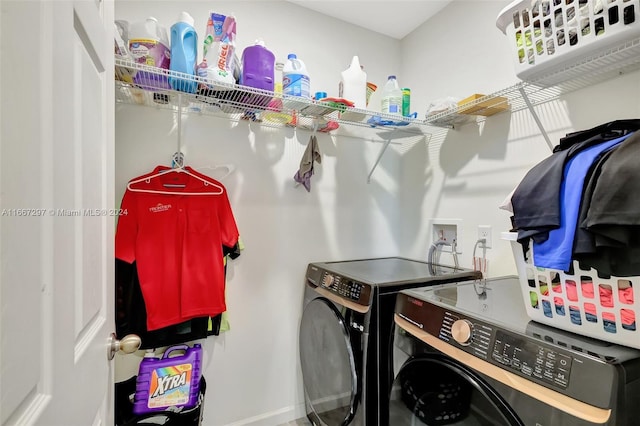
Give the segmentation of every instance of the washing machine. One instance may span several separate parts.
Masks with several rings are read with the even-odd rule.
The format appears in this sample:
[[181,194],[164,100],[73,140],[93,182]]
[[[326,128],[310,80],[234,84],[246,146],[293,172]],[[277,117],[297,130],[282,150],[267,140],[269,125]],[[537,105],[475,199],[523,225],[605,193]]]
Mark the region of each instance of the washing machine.
[[299,332],[299,350],[307,416],[314,425],[343,426],[375,426],[388,424],[388,396],[393,377],[393,365],[392,361],[395,299],[400,290],[471,279],[482,276],[479,272],[457,267],[451,267],[399,257],[388,257],[342,261],[310,263],[307,267],[303,310]]
[[395,378],[390,395],[391,426],[415,425],[517,425],[538,426],[637,425],[640,421],[640,351],[581,336],[530,321],[526,314],[518,277],[501,277],[484,281],[472,281],[431,288],[404,291],[398,294],[394,319],[396,326],[394,338],[394,368]]

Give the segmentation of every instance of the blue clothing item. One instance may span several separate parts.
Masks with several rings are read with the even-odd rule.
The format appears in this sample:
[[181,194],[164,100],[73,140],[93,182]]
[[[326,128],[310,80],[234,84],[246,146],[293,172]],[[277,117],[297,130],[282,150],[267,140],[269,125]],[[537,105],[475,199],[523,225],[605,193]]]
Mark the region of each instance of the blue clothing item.
[[634,322],[630,324],[626,324],[622,323],[622,325],[623,329],[633,331],[637,330],[636,329],[636,323]]
[[570,318],[572,323],[578,325],[582,325],[581,314],[580,316],[580,311],[575,309],[571,307],[569,307]]
[[634,133],[632,133],[585,149],[570,159],[565,166],[560,191],[560,205],[561,223],[559,228],[550,230],[548,239],[542,243],[533,243],[534,263],[537,267],[549,268],[567,271],[571,264],[574,239],[582,196],[585,177],[591,167],[600,155],[619,144]]
[[556,312],[557,315],[564,316],[566,315],[565,310],[565,309],[564,305],[555,304],[555,308]]
[[586,312],[585,314],[585,318],[588,322],[592,322],[597,323],[597,316],[593,314]]
[[610,321],[605,319],[603,319],[603,323],[604,329],[606,332],[612,333],[616,333],[616,324],[614,321]]
[[546,300],[542,300],[542,304],[544,315],[551,318],[553,317],[552,313],[551,306],[550,302]]

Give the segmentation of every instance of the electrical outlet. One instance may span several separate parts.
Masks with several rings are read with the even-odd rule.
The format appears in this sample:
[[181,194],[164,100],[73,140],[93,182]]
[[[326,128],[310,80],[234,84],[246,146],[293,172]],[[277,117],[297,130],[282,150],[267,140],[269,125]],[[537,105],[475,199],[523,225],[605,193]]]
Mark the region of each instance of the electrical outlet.
[[478,228],[478,239],[485,239],[485,247],[487,248],[491,248],[492,246],[492,227],[489,225],[479,225]]

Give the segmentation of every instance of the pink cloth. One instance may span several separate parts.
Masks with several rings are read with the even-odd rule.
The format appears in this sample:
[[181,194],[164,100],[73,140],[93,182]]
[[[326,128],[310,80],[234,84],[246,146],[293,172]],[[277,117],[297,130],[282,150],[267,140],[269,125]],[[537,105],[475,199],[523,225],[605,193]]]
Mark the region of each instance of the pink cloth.
[[[613,297],[613,291],[610,285],[599,285],[598,287],[601,306],[605,308],[613,308],[614,304]],[[618,295],[620,303],[632,305],[634,301],[633,287],[618,288]],[[620,309],[621,322],[625,325],[631,325],[636,321],[635,312],[631,309]],[[569,301],[578,301],[577,286],[574,281],[566,280],[566,296]],[[584,298],[595,299],[595,294],[593,282],[589,281],[585,281],[581,283],[582,294]],[[592,315],[597,316],[597,309],[595,304],[591,303],[585,303],[584,308],[585,312]],[[603,312],[601,317],[605,320],[615,322],[615,315],[610,312]],[[562,288],[560,283],[553,283],[552,288],[555,293],[562,293]],[[564,302],[562,298],[558,297],[554,297],[554,304],[557,306],[563,306]],[[541,286],[541,291],[543,295],[548,295],[548,290],[547,286]]]

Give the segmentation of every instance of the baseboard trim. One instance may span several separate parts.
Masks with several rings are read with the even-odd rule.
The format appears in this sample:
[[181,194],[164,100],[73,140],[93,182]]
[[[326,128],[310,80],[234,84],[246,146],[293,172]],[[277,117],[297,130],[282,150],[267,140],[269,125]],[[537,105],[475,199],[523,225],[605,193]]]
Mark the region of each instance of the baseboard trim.
[[[245,419],[235,422],[224,425],[226,426],[267,426],[282,425],[295,420],[306,416],[306,411],[304,403],[301,403],[294,406],[284,408]],[[204,420],[205,426],[206,426],[206,411],[205,413]]]

